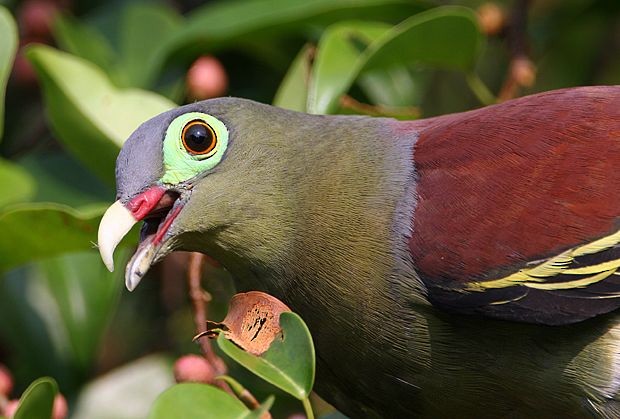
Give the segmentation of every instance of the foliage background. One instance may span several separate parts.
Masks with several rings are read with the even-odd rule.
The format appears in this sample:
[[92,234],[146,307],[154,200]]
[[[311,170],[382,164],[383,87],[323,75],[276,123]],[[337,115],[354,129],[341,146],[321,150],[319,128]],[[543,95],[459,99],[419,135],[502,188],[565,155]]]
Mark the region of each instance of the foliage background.
[[[38,376],[52,375],[69,401],[72,417],[144,417],[156,395],[173,383],[171,368],[174,357],[200,349],[190,341],[194,331],[185,278],[187,255],[176,254],[159,264],[132,295],[123,290],[122,268],[114,274],[107,273],[94,248],[98,219],[107,205],[114,200],[113,160],[123,139],[144,119],[169,107],[194,100],[198,95],[188,70],[199,56],[213,55],[222,63],[227,78],[215,94],[238,96],[314,113],[363,113],[411,118],[468,110],[504,98],[577,85],[620,84],[620,3],[615,0],[509,0],[490,3],[479,1],[355,0],[336,2],[332,0],[140,1],[69,0],[0,1],[18,19],[19,49],[13,66],[9,61],[3,134],[0,151],[0,361],[10,367],[16,381],[15,398]],[[215,298],[209,307],[211,319],[221,319],[233,287],[225,271],[209,265],[203,283]],[[297,403],[232,366],[232,373],[250,386],[260,400],[276,392],[275,416],[282,417],[302,410]],[[120,267],[130,254],[134,235],[119,254],[116,263]],[[9,31],[0,33],[0,55],[11,46]],[[51,13],[27,14],[33,3]],[[37,42],[52,47],[24,47]]]

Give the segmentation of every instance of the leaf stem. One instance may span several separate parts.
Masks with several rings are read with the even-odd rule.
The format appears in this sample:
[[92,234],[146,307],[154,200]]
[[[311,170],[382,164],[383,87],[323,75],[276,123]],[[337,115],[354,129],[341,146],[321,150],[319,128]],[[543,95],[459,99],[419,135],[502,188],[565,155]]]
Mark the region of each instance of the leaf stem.
[[314,416],[311,404],[310,403],[309,397],[305,397],[307,398],[302,399],[302,403],[304,408],[307,419],[314,419]]
[[473,72],[467,74],[466,79],[467,83],[474,94],[481,103],[485,105],[496,103],[496,99],[490,90],[478,76],[478,75]]

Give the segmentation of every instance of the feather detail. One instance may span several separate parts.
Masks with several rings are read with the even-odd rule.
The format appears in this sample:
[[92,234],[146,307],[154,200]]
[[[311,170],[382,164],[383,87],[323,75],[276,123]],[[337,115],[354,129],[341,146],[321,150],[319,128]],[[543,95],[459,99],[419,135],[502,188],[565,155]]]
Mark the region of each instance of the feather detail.
[[575,322],[614,310],[620,305],[620,215],[620,86],[567,89],[530,96],[469,112],[400,124],[401,131],[416,129],[421,133],[413,155],[418,177],[418,203],[415,209],[409,246],[416,270],[427,287],[429,298],[435,305],[451,311],[483,314],[498,318],[546,324],[562,324]]

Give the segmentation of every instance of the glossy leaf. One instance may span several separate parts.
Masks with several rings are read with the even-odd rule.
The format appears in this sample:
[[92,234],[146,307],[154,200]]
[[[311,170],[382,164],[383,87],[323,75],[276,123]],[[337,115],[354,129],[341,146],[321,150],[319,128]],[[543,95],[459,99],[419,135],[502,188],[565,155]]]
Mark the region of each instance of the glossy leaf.
[[[313,113],[333,113],[337,108],[340,97],[348,91],[355,80],[361,75],[374,71],[385,70],[405,64],[464,71],[468,72],[472,70],[482,46],[483,38],[478,29],[475,14],[467,8],[445,6],[436,8],[411,17],[381,34],[367,48],[360,52],[356,60],[353,54],[348,55],[346,65],[342,60],[326,59],[318,59],[325,53],[321,52],[322,40],[319,45],[313,73],[315,78],[309,99],[308,110]],[[337,42],[336,37],[325,41]],[[336,73],[340,77],[335,80]],[[338,68],[333,70],[332,65]],[[326,48],[334,48],[327,45]]]
[[21,397],[19,406],[14,416],[15,419],[50,419],[52,412],[54,399],[58,391],[58,387],[55,381],[49,377],[43,377],[32,383],[26,390]]
[[167,390],[159,396],[153,405],[148,419],[168,419],[174,417],[200,419],[233,419],[246,417],[251,412],[241,401],[230,395],[219,388],[209,385],[197,383],[182,383],[174,386]]
[[138,3],[128,3],[122,20],[121,33],[121,64],[122,70],[127,79],[128,85],[138,87],[147,87],[153,82],[158,70],[156,64],[164,52],[162,46],[167,39],[178,30],[182,21],[180,16],[171,8],[163,5]]
[[398,21],[431,6],[429,1],[393,0],[350,0],[345,2],[330,0],[291,0],[284,2],[280,0],[243,0],[234,2],[222,1],[204,6],[190,14],[184,27],[168,40],[166,48],[169,56],[181,52],[188,54],[202,53],[226,46],[238,46],[246,40],[267,39],[274,34],[284,36],[288,33],[299,33],[320,26],[324,26],[337,21],[349,18]]
[[372,103],[396,107],[410,107],[420,103],[424,92],[424,87],[428,78],[429,74],[422,72],[415,72],[403,66],[395,66],[382,71],[374,71],[363,74],[358,78],[356,82],[363,90]]
[[357,75],[356,68],[364,51],[377,39],[391,28],[388,24],[373,22],[344,22],[332,26],[325,31],[319,43],[313,68],[313,77],[308,97],[307,110],[312,113],[323,113],[337,109],[339,99],[350,87]]
[[103,179],[113,185],[114,179],[114,165],[120,147],[127,137],[144,121],[175,106],[172,102],[154,93],[136,89],[119,90],[112,85],[106,75],[90,62],[45,46],[35,46],[28,50],[27,55],[35,67],[43,85],[49,120],[57,136],[74,155]]
[[15,206],[4,212],[0,213],[0,255],[0,272],[27,262],[57,255],[68,252],[88,250],[93,248],[96,241],[98,224],[101,216],[108,205],[102,204],[79,210],[61,204],[47,203],[29,203]]
[[286,312],[280,315],[280,324],[282,328],[284,338],[274,340],[269,349],[260,356],[255,356],[246,352],[224,337],[222,333],[217,338],[218,345],[223,352],[237,362],[258,376],[300,400],[307,398],[314,384],[315,366],[315,356],[313,343],[310,333],[302,319],[296,313]]
[[18,37],[16,25],[14,20],[8,9],[0,5],[0,92],[0,140],[2,139],[4,123],[4,103],[6,86],[11,70],[17,47]]
[[273,105],[283,108],[302,112],[306,112],[307,97],[311,74],[312,60],[314,53],[314,46],[307,44],[300,51],[293,61],[285,77],[280,85],[273,101]]
[[20,166],[0,158],[0,209],[7,205],[26,201],[30,200],[35,194],[35,182],[30,174]]

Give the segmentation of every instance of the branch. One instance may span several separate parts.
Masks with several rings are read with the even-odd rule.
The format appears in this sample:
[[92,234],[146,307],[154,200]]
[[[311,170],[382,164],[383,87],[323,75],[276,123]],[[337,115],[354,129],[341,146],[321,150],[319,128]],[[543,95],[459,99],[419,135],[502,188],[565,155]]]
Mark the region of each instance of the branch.
[[[207,305],[211,298],[210,294],[205,291],[201,285],[202,274],[206,259],[205,255],[200,253],[192,252],[189,257],[187,274],[189,294],[192,303],[196,335],[206,331],[207,311]],[[227,368],[224,362],[212,349],[210,339],[198,339],[203,355],[216,372],[217,375],[222,375],[227,373]],[[225,383],[218,381],[217,385],[231,393],[231,391]]]

